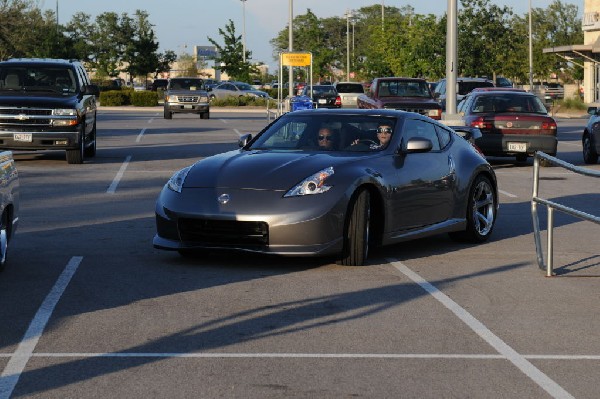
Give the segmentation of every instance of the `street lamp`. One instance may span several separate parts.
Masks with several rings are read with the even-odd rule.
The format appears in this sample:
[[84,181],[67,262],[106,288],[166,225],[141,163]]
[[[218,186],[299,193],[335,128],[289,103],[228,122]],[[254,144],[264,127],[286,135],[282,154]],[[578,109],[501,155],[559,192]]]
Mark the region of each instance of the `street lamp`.
[[[289,52],[293,52],[293,32],[292,28],[293,16],[293,0],[289,0]],[[289,65],[289,96],[292,96],[293,92],[293,66]]]
[[241,0],[242,4],[243,14],[243,31],[242,36],[243,52],[242,56],[244,64],[246,61],[246,35],[245,16],[245,2],[248,0]]
[[529,74],[530,92],[533,92],[533,54],[532,33],[532,17],[531,0],[529,0]]
[[346,12],[347,28],[347,33],[346,31],[347,37],[347,64],[346,62],[347,70],[347,81],[350,81],[350,32],[349,27],[350,23],[350,19],[353,15],[351,10],[347,10]]

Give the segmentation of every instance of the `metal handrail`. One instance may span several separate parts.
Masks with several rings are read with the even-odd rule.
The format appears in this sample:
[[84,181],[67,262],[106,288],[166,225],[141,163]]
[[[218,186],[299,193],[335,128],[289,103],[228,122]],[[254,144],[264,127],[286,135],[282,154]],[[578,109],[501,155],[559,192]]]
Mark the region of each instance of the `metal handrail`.
[[[593,170],[576,166],[539,151],[534,154],[533,181],[533,189],[531,207],[538,267],[546,272],[546,276],[553,276],[553,237],[554,211],[555,209],[581,219],[600,224],[600,217],[545,199],[538,197],[539,187],[539,177],[540,159],[578,174],[590,177],[600,178],[600,172]],[[544,265],[542,250],[540,229],[539,224],[539,218],[537,208],[538,203],[546,205],[548,212],[547,241],[548,263]]]

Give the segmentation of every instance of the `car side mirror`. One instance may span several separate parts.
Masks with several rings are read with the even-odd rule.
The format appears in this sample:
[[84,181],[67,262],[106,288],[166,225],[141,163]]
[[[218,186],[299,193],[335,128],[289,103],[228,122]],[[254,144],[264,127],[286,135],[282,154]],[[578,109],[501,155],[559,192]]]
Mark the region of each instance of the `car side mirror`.
[[587,112],[590,115],[597,115],[598,113],[598,108],[596,107],[588,107]]
[[97,85],[93,84],[92,85],[88,85],[84,86],[83,90],[83,94],[88,95],[100,96],[99,95],[100,93],[99,88]]
[[431,140],[425,138],[419,137],[411,137],[407,142],[405,152],[410,153],[419,153],[428,152],[432,150],[433,146]]
[[245,147],[251,140],[252,139],[252,135],[250,134],[245,134],[241,136],[238,141],[238,146],[241,148]]

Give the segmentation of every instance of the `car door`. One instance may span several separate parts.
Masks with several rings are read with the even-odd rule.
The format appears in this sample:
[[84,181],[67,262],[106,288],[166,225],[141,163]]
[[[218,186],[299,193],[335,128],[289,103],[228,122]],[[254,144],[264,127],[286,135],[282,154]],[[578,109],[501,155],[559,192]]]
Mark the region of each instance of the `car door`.
[[452,216],[453,204],[453,194],[456,182],[455,162],[449,150],[449,141],[444,140],[441,146],[435,124],[421,119],[416,119],[407,118],[403,123],[401,135],[404,149],[408,140],[413,137],[429,139],[433,146],[431,151],[419,153],[406,153],[398,155],[394,185],[392,192],[392,222],[391,229],[399,232],[403,230],[423,227],[448,220]]

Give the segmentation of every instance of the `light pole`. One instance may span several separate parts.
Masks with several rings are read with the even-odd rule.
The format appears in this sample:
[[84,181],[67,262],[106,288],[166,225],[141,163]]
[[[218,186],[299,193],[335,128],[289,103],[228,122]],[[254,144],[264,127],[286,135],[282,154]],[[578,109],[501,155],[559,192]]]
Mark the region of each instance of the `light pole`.
[[350,39],[349,24],[350,16],[352,15],[350,10],[347,10],[346,14],[347,24],[347,64],[346,62],[347,70],[347,81],[350,81]]
[[532,17],[531,0],[529,0],[529,76],[530,92],[533,92],[533,54],[532,33]]
[[[293,17],[293,0],[289,0],[289,52],[293,52],[293,31],[292,27]],[[293,66],[289,65],[289,96],[291,97],[293,94]]]
[[381,17],[382,31],[384,28],[384,0],[382,0],[381,5]]
[[243,52],[242,56],[244,64],[246,61],[246,34],[245,15],[245,2],[248,0],[241,0],[242,4],[243,14],[243,31],[242,36]]

